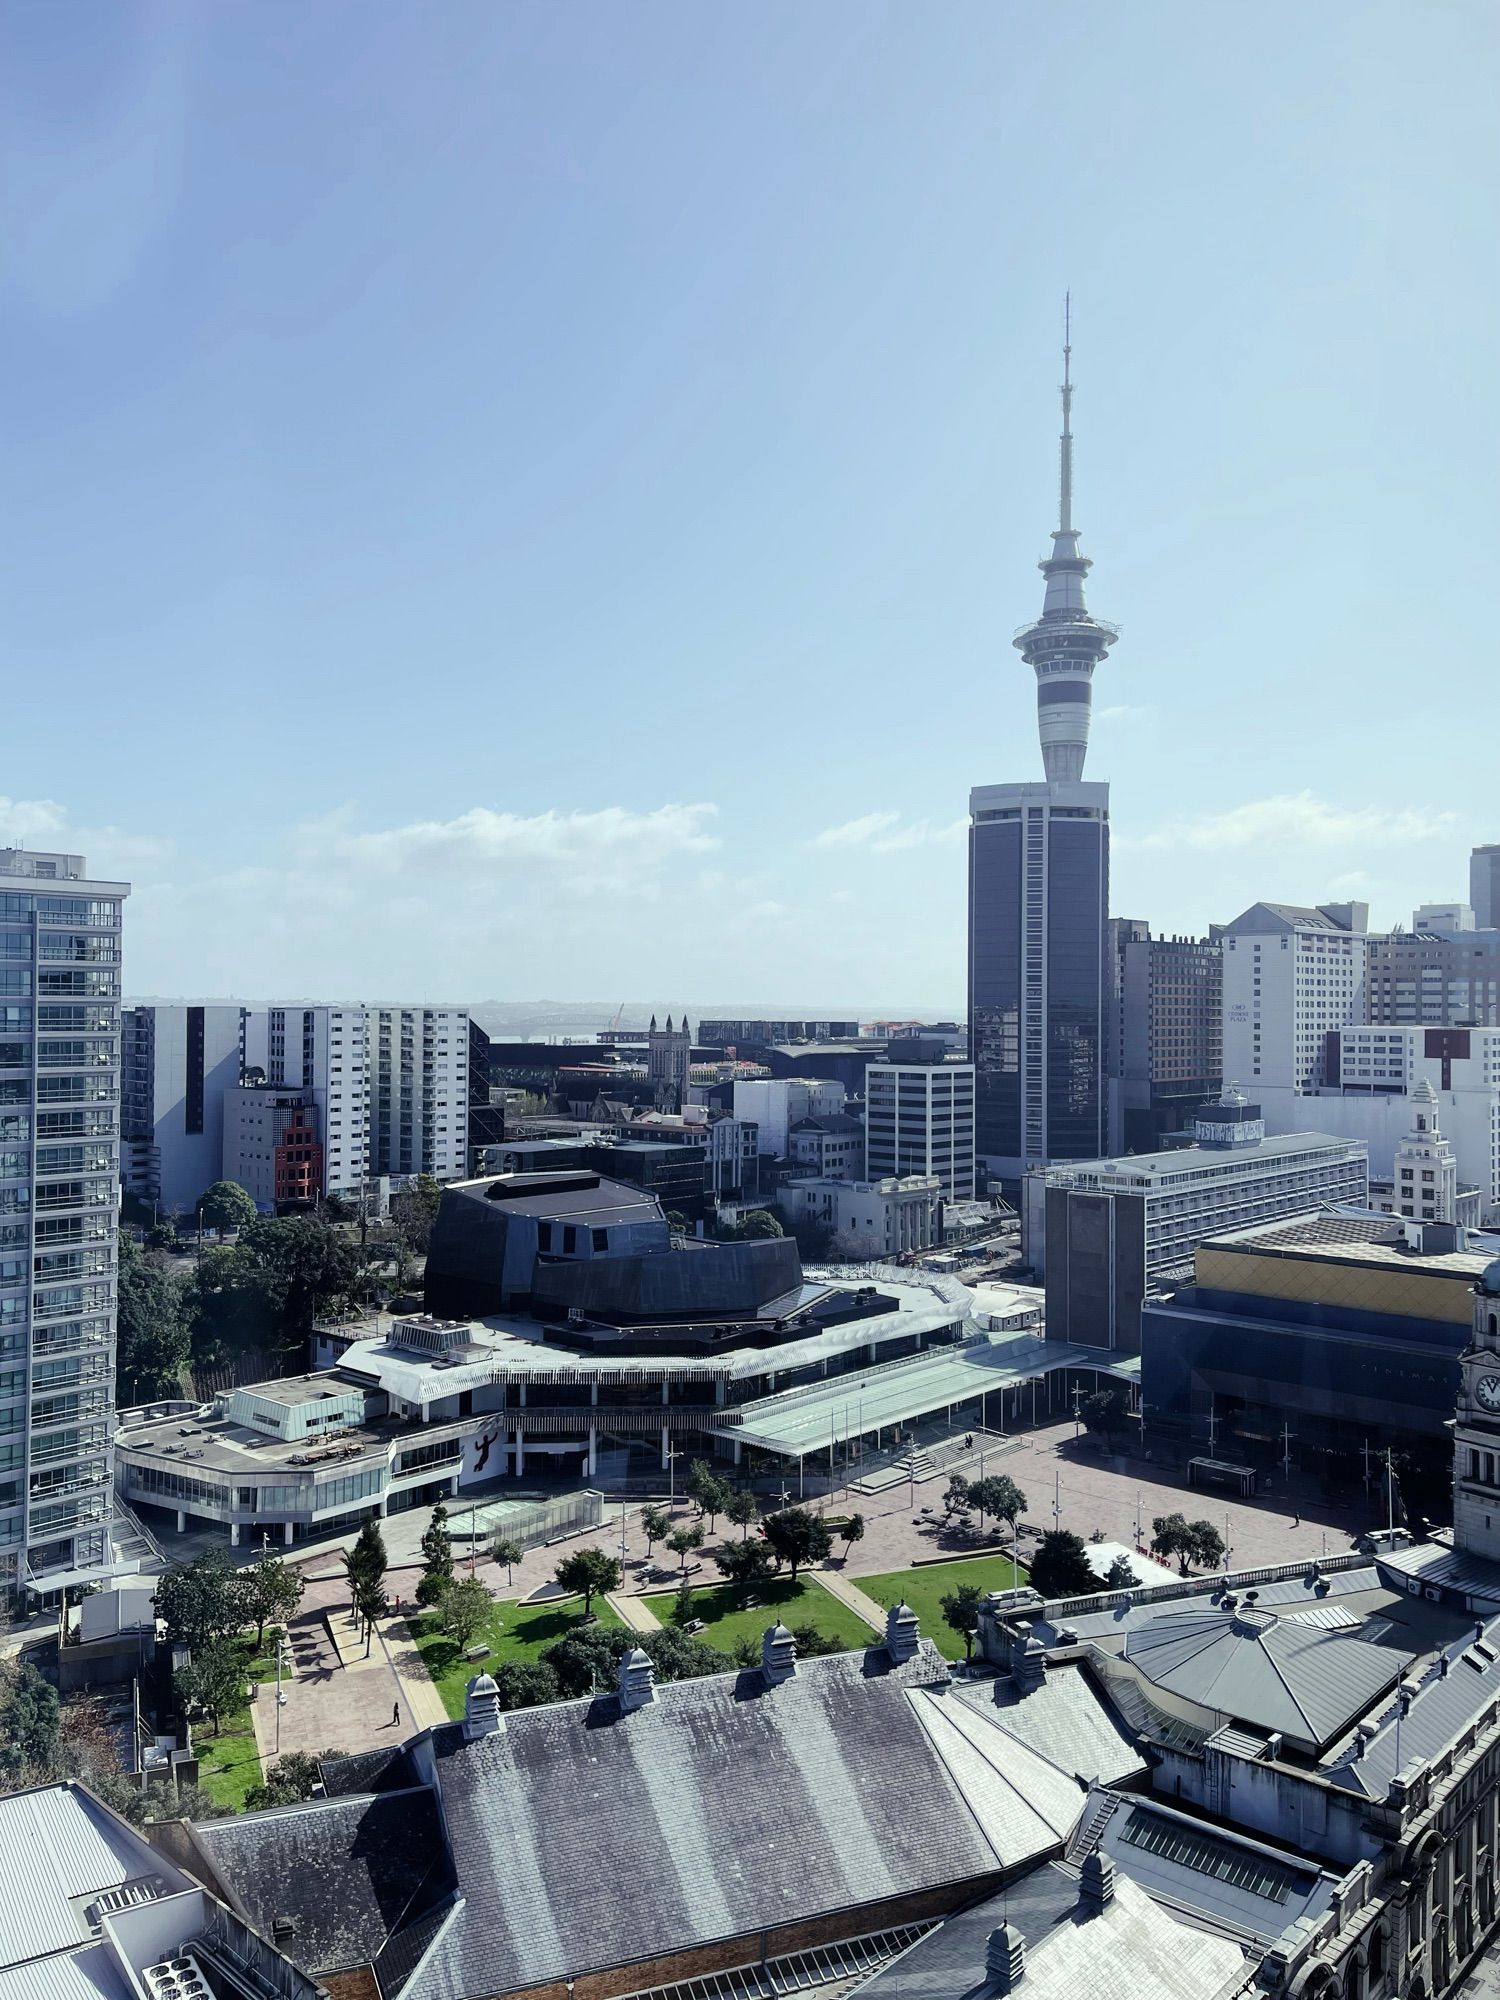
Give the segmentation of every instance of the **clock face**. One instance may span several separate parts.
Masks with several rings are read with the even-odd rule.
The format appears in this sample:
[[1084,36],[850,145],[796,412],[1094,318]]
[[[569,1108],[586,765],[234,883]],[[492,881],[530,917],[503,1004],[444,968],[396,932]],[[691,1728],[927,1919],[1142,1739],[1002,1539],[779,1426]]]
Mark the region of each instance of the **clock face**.
[[1475,1392],[1478,1403],[1487,1410],[1500,1412],[1500,1376],[1490,1374],[1480,1377],[1477,1382]]

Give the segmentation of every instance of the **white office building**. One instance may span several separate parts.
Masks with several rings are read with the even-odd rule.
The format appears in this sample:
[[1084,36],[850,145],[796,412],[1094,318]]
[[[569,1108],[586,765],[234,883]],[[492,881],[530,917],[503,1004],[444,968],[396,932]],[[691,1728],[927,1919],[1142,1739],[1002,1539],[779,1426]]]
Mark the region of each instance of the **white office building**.
[[27,1588],[47,1593],[101,1578],[109,1569],[119,1181],[121,916],[129,884],[90,879],[83,856],[0,849],[0,1607],[12,1606]]
[[1328,1081],[1329,1034],[1365,1017],[1369,906],[1355,903],[1310,907],[1261,902],[1213,933],[1223,946],[1223,1073],[1263,1102],[1268,1090],[1315,1091]]
[[223,1172],[225,1094],[240,1083],[242,1009],[236,1005],[146,1005],[124,1010],[122,1041],[122,1179],[128,1192],[164,1215],[191,1215],[203,1193]]
[[787,1182],[780,1191],[780,1205],[791,1224],[818,1223],[832,1231],[832,1255],[860,1260],[885,1259],[932,1246],[936,1242],[941,1186],[936,1174],[861,1180],[810,1179]]
[[789,1129],[801,1119],[844,1113],[847,1095],[842,1083],[804,1077],[735,1081],[733,1088],[733,1114],[737,1120],[753,1122],[758,1130],[761,1155],[783,1159],[789,1156]]
[[1397,1149],[1413,1128],[1419,1086],[1432,1090],[1443,1139],[1453,1148],[1459,1188],[1478,1190],[1481,1214],[1488,1225],[1500,1221],[1500,1028],[1379,1023],[1346,1025],[1329,1038],[1328,1082],[1314,1094],[1276,1087],[1259,1092],[1267,1129],[1273,1133],[1323,1132],[1358,1141],[1367,1148],[1372,1179],[1381,1184],[1395,1183]]
[[376,1007],[368,1009],[370,1121],[370,1172],[401,1178],[421,1173],[443,1180],[462,1178],[467,1170],[469,1016],[465,1009],[450,1007]]
[[369,1016],[363,1006],[339,1007],[316,1005],[253,1010],[245,1016],[243,1049],[247,1068],[259,1066],[260,1050],[264,1050],[265,1081],[275,1085],[311,1091],[318,1119],[322,1182],[319,1193],[351,1193],[360,1187],[369,1173],[370,1123],[367,1041]]
[[933,1043],[931,1060],[903,1060],[896,1045],[890,1056],[866,1066],[866,1174],[872,1180],[916,1174],[937,1175],[944,1201],[972,1201],[976,1196],[975,1131],[975,1069],[973,1063],[943,1061],[940,1045]]
[[1188,1274],[1196,1247],[1210,1237],[1307,1213],[1323,1205],[1364,1207],[1368,1199],[1368,1166],[1365,1145],[1316,1130],[1268,1137],[1260,1108],[1232,1086],[1199,1113],[1194,1146],[1035,1170],[1023,1185],[1023,1244],[1026,1261],[1045,1283],[1047,1337],[1139,1352],[1141,1305],[1164,1282]]

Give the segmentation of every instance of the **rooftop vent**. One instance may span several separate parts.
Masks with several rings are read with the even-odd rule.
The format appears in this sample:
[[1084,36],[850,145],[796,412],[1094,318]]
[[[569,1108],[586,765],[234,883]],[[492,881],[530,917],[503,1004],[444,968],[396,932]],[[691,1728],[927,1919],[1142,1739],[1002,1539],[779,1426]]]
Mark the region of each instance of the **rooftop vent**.
[[145,1968],[144,1979],[151,2000],[212,2000],[211,1990],[196,1959],[190,1950],[182,1949],[170,1956]]
[[920,1636],[919,1622],[915,1612],[902,1601],[888,1611],[885,1629],[885,1646],[893,1662],[898,1664],[912,1658],[917,1652]]
[[762,1673],[767,1686],[774,1686],[792,1677],[796,1671],[796,1643],[792,1633],[779,1623],[767,1629],[763,1635],[761,1654]]
[[622,1714],[629,1713],[655,1702],[654,1672],[650,1658],[641,1648],[635,1647],[622,1658],[619,1669],[618,1682],[619,1707]]
[[471,1741],[490,1734],[501,1732],[505,1727],[497,1684],[489,1673],[481,1673],[470,1678],[466,1687],[463,1727],[465,1739]]
[[1080,1878],[1080,1906],[1085,1914],[1098,1915],[1113,1901],[1115,1890],[1115,1869],[1111,1858],[1100,1850],[1095,1848],[1083,1861]]
[[1025,1938],[1017,1927],[1007,1920],[989,1933],[986,1950],[987,1987],[989,1992],[998,1995],[1009,1994],[1017,1988],[1024,1977],[1025,1961]]

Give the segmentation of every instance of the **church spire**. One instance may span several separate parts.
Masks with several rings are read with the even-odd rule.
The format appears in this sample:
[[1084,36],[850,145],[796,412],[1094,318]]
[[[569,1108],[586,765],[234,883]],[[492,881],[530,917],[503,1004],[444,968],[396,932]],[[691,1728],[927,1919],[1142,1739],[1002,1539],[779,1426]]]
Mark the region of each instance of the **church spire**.
[[1042,618],[1018,631],[1013,642],[1037,678],[1039,732],[1047,780],[1056,784],[1081,781],[1089,730],[1092,674],[1118,636],[1116,627],[1089,614],[1083,585],[1092,563],[1080,552],[1078,531],[1073,526],[1073,461],[1071,349],[1071,293],[1065,294],[1058,528],[1052,534],[1052,552],[1038,564],[1046,580]]

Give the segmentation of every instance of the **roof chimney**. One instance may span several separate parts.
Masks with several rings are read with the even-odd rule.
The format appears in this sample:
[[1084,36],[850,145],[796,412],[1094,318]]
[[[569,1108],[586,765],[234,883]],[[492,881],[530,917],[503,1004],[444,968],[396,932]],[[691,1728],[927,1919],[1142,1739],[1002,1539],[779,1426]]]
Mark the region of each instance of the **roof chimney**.
[[655,1701],[654,1672],[650,1658],[641,1648],[635,1647],[621,1659],[618,1676],[618,1692],[620,1712],[626,1714]]
[[989,1933],[986,1951],[987,1986],[990,1992],[999,1995],[1010,1994],[1023,1980],[1025,1965],[1025,1938],[1018,1928],[1007,1919]]
[[505,1727],[497,1683],[487,1672],[469,1678],[466,1689],[463,1728],[465,1739],[471,1741],[487,1735],[502,1732]]
[[916,1654],[920,1637],[919,1623],[916,1614],[902,1601],[888,1611],[885,1630],[885,1646],[893,1662],[898,1664],[911,1658]]
[[1115,1891],[1115,1870],[1111,1858],[1100,1850],[1095,1848],[1085,1859],[1082,1865],[1080,1879],[1080,1905],[1086,1915],[1099,1915],[1113,1900]]
[[764,1631],[761,1652],[761,1665],[763,1677],[767,1686],[774,1686],[794,1676],[796,1672],[796,1642],[791,1632],[778,1623]]

